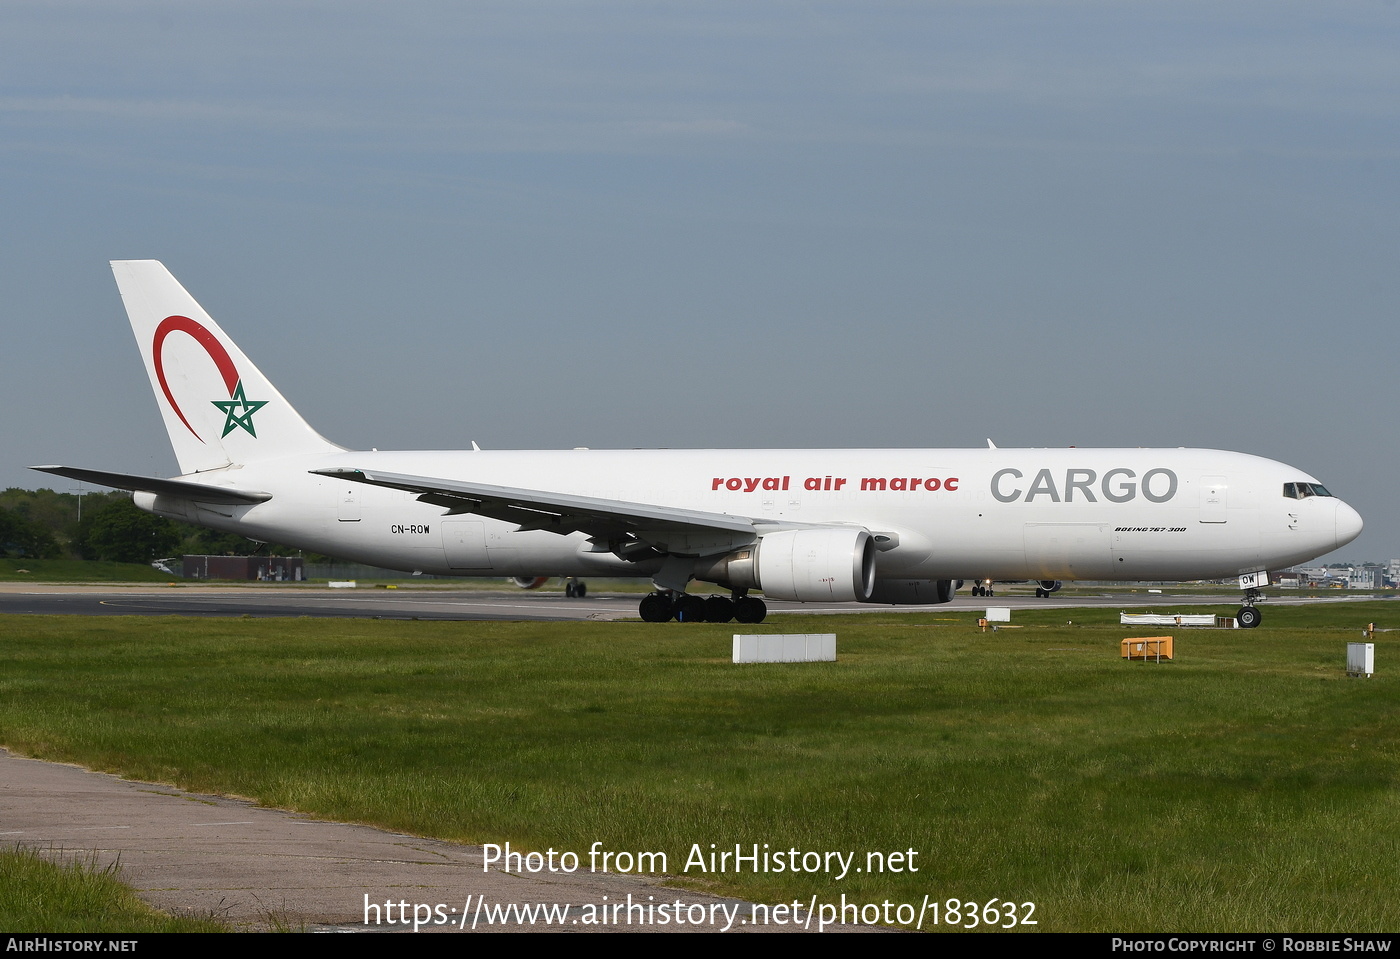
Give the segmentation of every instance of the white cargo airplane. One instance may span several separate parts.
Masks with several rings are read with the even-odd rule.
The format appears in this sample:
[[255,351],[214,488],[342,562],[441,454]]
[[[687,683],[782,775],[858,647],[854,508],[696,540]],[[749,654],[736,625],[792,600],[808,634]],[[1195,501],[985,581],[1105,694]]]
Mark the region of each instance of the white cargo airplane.
[[[650,577],[657,589],[640,602],[643,620],[762,621],[767,607],[750,589],[771,598],[814,603],[928,604],[949,602],[959,581],[1038,580],[1050,589],[1059,580],[1181,580],[1240,576],[1246,595],[1240,625],[1258,624],[1254,574],[1306,561],[1350,542],[1363,529],[1360,515],[1300,469],[1249,454],[1199,449],[724,450],[532,451],[349,451],[318,435],[159,261],[113,261],[113,269],[182,473],[171,480],[50,465],[39,470],[134,492],[137,506],[161,516],[386,567],[451,575],[520,577],[603,575]],[[716,584],[730,594],[705,599],[685,591],[692,580]]]

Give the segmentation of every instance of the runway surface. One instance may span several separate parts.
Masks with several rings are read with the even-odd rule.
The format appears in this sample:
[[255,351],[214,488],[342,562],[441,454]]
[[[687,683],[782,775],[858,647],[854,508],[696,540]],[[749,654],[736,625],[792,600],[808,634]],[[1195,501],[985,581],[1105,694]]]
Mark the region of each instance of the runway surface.
[[[370,618],[440,620],[607,621],[637,617],[638,593],[592,593],[584,599],[570,599],[559,593],[512,590],[452,589],[415,587],[337,589],[288,585],[212,586],[91,586],[10,584],[0,584],[0,614],[135,615]],[[907,612],[980,610],[990,606],[1008,606],[1014,609],[1178,607],[1192,605],[1239,605],[1239,594],[1166,595],[1120,590],[1101,593],[1065,593],[1042,599],[1027,594],[982,598],[960,595],[947,605],[890,607],[865,604],[805,604],[768,600],[769,615],[853,613],[898,610]],[[1343,602],[1374,598],[1367,594],[1317,598],[1270,595],[1266,603]]]
[[605,595],[575,601],[558,594],[498,591],[423,589],[340,589],[286,586],[215,587],[118,587],[26,586],[19,588],[0,585],[0,613],[91,615],[147,615],[370,618],[448,620],[610,620],[637,615],[635,594]]

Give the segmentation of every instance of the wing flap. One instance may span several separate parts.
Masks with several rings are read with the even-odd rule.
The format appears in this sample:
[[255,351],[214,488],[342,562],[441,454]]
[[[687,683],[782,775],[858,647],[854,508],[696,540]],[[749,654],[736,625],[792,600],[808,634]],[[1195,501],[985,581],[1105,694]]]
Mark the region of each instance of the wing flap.
[[704,554],[748,544],[760,534],[756,522],[746,517],[657,506],[544,491],[504,487],[438,478],[354,469],[327,469],[311,471],[316,474],[416,493],[420,501],[447,508],[450,513],[470,513],[517,524],[521,530],[545,530],[563,534],[582,532],[599,539],[616,540],[633,538],[677,552]]

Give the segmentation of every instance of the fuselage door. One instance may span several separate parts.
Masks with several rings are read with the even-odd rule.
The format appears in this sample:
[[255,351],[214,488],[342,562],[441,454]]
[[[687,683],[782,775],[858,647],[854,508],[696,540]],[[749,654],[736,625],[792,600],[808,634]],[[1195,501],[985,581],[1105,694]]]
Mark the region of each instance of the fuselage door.
[[359,522],[361,518],[361,493],[358,484],[343,483],[337,490],[338,496],[338,520],[342,522]]
[[1227,522],[1228,493],[1228,484],[1225,476],[1203,476],[1200,481],[1199,522],[1221,524]]
[[1102,524],[1028,523],[1024,527],[1024,538],[1027,567],[1034,579],[1062,579],[1069,580],[1107,578],[1114,575],[1110,539],[1110,527]]
[[438,523],[442,532],[444,553],[448,567],[454,570],[489,569],[493,566],[486,546],[484,522],[475,520],[446,520]]

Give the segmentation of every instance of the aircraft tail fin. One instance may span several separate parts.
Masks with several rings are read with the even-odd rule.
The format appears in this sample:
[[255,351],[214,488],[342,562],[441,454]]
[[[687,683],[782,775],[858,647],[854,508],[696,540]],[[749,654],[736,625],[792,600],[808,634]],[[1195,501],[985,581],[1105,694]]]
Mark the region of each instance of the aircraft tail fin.
[[269,381],[160,262],[153,260],[123,260],[110,263],[182,473],[186,474],[291,455],[343,450],[313,430]]

